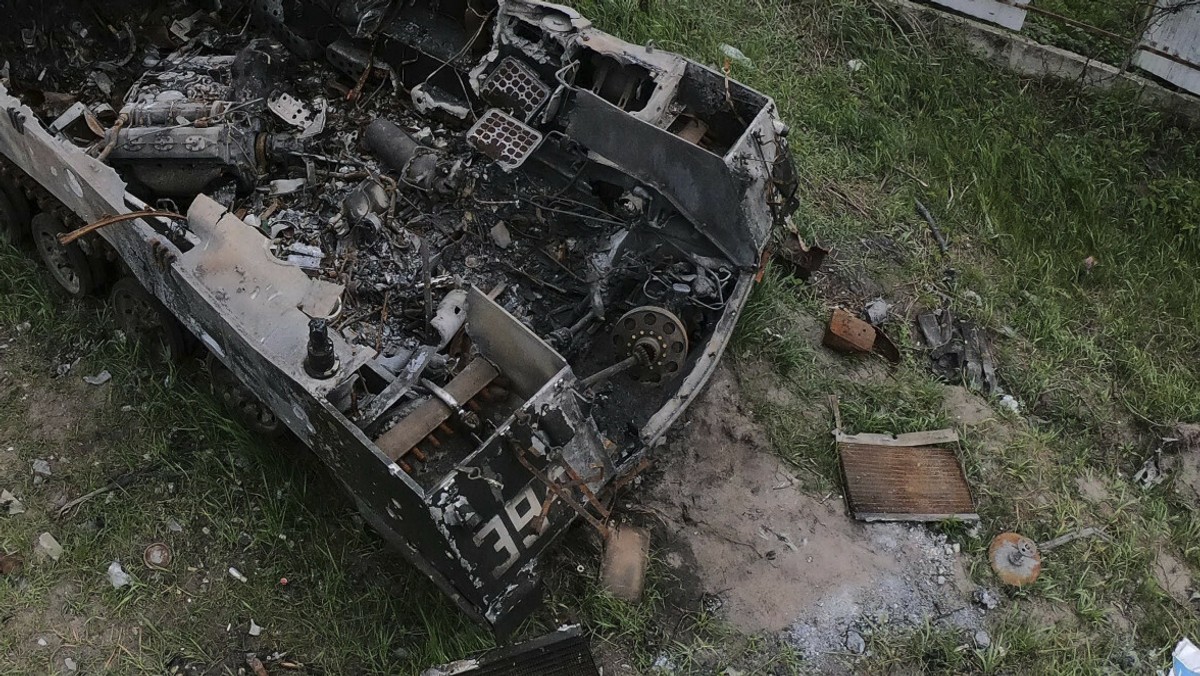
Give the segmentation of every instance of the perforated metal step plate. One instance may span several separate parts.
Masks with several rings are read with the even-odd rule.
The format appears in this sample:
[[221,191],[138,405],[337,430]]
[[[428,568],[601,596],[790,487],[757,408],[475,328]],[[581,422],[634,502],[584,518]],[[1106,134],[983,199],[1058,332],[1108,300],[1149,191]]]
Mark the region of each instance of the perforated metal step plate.
[[420,676],[600,676],[592,656],[588,639],[576,625],[539,638],[507,648],[499,649],[475,660],[467,660],[428,669]]
[[506,171],[519,167],[528,159],[540,144],[543,138],[540,133],[503,111],[494,108],[489,110],[472,126],[467,135],[468,142],[479,151],[496,161]]
[[520,119],[528,121],[550,96],[551,90],[549,86],[538,78],[537,74],[528,66],[511,56],[502,60],[481,87],[481,93],[485,99],[497,106],[509,110]]

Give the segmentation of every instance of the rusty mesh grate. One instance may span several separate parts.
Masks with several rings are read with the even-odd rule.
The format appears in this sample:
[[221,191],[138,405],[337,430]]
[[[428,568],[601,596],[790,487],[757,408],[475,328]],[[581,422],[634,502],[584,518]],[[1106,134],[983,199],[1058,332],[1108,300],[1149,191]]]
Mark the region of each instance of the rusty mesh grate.
[[974,502],[961,466],[953,449],[933,446],[913,446],[903,447],[848,443],[839,443],[840,461],[846,485],[847,504],[855,518],[868,521],[934,521],[954,517],[967,520],[977,519]]
[[439,674],[452,673],[464,676],[598,676],[599,672],[592,657],[589,639],[575,627],[508,648],[502,648],[480,658],[474,667],[461,670],[443,671],[426,670],[426,674]]
[[535,72],[522,62],[511,56],[502,60],[495,70],[482,85],[481,90],[483,97],[495,105],[510,110],[520,119],[528,121],[531,117],[549,97],[551,92],[550,87],[540,80]]
[[539,145],[542,139],[541,134],[501,110],[493,108],[486,111],[483,115],[468,132],[467,138],[473,147],[494,160],[505,170],[512,170],[522,165]]

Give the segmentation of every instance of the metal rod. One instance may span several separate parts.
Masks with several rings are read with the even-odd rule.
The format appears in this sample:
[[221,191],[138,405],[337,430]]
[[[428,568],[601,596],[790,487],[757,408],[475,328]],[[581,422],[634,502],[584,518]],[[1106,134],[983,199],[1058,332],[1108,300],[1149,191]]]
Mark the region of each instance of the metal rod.
[[86,235],[113,224],[121,222],[143,218],[150,218],[159,217],[180,220],[186,220],[185,216],[173,212],[153,210],[145,210],[136,212],[106,217],[67,233],[59,234],[57,238],[61,246],[66,246]]
[[581,383],[586,387],[591,387],[629,369],[638,363],[639,359],[637,355],[633,355],[584,379]]

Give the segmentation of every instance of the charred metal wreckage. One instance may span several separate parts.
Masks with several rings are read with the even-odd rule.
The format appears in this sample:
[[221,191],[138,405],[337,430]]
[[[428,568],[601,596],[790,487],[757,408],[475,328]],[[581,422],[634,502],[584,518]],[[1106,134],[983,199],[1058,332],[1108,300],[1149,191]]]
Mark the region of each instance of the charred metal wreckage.
[[[127,277],[110,286],[120,316],[152,327],[161,347],[174,354],[198,340],[238,393],[233,402],[264,430],[283,425],[322,457],[372,525],[472,615],[504,632],[536,603],[538,554],[578,516],[604,531],[607,494],[634,470],[710,377],[746,301],[771,228],[794,208],[795,181],[784,127],[771,100],[688,58],[612,38],[569,8],[527,0],[256,0],[149,8],[129,1],[73,12],[75,2],[43,2],[2,31],[6,78],[0,91],[1,212],[11,239],[33,234],[36,249],[68,292],[84,294],[118,271]],[[106,226],[63,247],[61,234],[106,217]],[[187,217],[107,218],[149,209]]]

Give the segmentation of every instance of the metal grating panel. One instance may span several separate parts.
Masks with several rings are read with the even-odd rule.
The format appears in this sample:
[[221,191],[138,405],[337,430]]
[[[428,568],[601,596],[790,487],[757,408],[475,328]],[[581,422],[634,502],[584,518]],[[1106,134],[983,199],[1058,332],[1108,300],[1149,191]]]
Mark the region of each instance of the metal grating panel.
[[541,134],[501,110],[493,108],[486,111],[483,115],[468,132],[467,138],[473,147],[494,160],[507,171],[521,166],[537,148],[543,138]]
[[943,447],[923,446],[901,447],[882,445],[839,443],[840,461],[846,485],[847,504],[855,518],[868,521],[935,521],[953,517],[966,520],[977,520],[974,502],[960,464],[953,449]]
[[590,650],[590,641],[582,634],[577,625],[545,636],[508,648],[498,649],[477,660],[466,660],[426,670],[421,676],[600,676]]
[[1016,31],[1021,30],[1026,14],[1024,7],[1029,3],[1025,0],[1012,0],[1008,1],[994,0],[929,0],[933,3],[966,15]]
[[1200,7],[1191,0],[1158,0],[1156,11],[1160,13],[1143,35],[1141,46],[1146,46],[1174,57],[1174,59],[1139,49],[1132,62],[1140,68],[1194,94],[1200,94]]
[[550,87],[540,80],[535,72],[522,62],[511,56],[502,60],[495,70],[482,85],[481,90],[483,97],[495,105],[510,110],[519,118],[528,121],[550,96],[551,92]]

